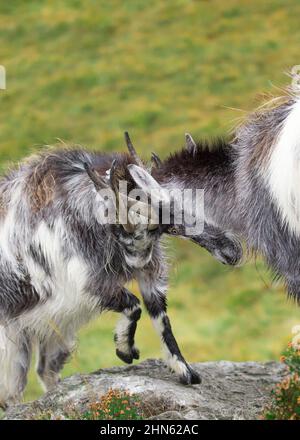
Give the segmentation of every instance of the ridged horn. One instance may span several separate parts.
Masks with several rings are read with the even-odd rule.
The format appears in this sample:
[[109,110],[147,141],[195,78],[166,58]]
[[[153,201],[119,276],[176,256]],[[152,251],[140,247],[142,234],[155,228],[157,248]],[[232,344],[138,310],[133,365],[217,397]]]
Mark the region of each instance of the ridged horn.
[[124,134],[126,144],[129,152],[132,157],[135,160],[136,164],[140,166],[141,167],[145,168],[145,167],[142,161],[139,157],[133,145],[128,132],[126,131]]
[[114,177],[116,169],[116,165],[117,161],[118,160],[114,159],[111,166],[110,171],[109,180],[111,188],[114,189]]
[[94,184],[97,189],[104,188],[108,188],[107,182],[105,180],[96,170],[87,163],[84,163],[84,167],[88,175]]
[[162,162],[158,155],[156,153],[152,152],[151,155],[151,160],[153,164],[154,164],[156,168],[159,168],[161,166]]

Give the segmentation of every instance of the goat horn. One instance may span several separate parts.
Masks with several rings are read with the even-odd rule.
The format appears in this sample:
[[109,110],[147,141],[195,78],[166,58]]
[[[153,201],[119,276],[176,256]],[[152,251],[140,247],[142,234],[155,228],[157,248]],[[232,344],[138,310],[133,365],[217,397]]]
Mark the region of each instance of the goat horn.
[[110,171],[109,181],[112,189],[114,188],[114,176],[116,169],[116,164],[117,160],[115,159],[114,159],[111,166]]
[[132,143],[128,132],[126,131],[124,134],[126,144],[130,154],[134,159],[137,165],[143,167],[141,168],[145,168],[143,163],[139,157]]
[[154,165],[158,168],[161,166],[162,162],[158,155],[155,154],[157,153],[152,152],[151,155],[151,160]]
[[87,163],[84,163],[84,167],[88,175],[96,187],[97,188],[108,188],[108,185],[99,173]]
[[186,146],[187,150],[191,153],[194,153],[197,147],[196,143],[192,137],[189,133],[185,133]]

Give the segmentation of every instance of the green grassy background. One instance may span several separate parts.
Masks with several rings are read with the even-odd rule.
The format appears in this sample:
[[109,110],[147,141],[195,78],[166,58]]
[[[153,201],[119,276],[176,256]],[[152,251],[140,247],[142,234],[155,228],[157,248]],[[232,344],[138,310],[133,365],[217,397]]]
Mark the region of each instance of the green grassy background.
[[[276,87],[290,81],[282,74],[292,66],[300,63],[299,54],[300,30],[299,24],[300,4],[298,0],[258,0],[164,1],[118,0],[22,1],[0,2],[0,63],[7,69],[7,90],[0,93],[0,166],[5,167],[7,162],[19,159],[43,144],[53,144],[57,138],[106,151],[124,149],[123,130],[129,130],[139,150],[146,158],[153,149],[163,157],[181,146],[184,132],[189,131],[196,137],[226,133],[247,111],[257,105],[255,98],[263,91],[277,93]],[[173,260],[169,298],[169,310],[175,333],[186,357],[191,361],[222,359],[243,360],[263,360],[277,358],[289,336],[291,327],[300,320],[299,310],[286,300],[282,286],[271,285],[271,279],[261,262],[248,264],[233,271],[214,261],[206,252],[189,243],[172,240],[169,247]],[[112,335],[117,315],[107,314],[80,331],[78,349],[63,375],[120,364],[115,355]],[[138,328],[137,341],[143,358],[159,356],[159,343],[145,314]],[[41,393],[32,372],[25,398],[32,399]]]

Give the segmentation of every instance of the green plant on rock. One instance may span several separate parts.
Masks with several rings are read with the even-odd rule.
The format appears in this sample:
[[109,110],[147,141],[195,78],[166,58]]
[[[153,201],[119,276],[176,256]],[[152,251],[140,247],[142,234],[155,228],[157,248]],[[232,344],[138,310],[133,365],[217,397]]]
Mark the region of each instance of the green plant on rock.
[[80,419],[89,420],[135,420],[142,419],[142,415],[140,409],[140,404],[136,396],[134,396],[127,392],[127,391],[115,389],[111,389],[103,396],[102,396],[99,402],[95,402],[89,405],[89,409],[81,415]]
[[300,326],[297,326],[292,330],[295,335],[284,351],[281,360],[286,366],[289,374],[271,391],[271,402],[264,411],[263,418],[269,420],[300,420]]

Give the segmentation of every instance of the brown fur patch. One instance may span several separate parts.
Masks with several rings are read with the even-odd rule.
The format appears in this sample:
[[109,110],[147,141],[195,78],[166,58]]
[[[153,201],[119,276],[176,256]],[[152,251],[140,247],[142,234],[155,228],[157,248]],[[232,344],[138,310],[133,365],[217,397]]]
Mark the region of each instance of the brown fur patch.
[[233,143],[240,147],[247,143],[247,148],[251,148],[252,152],[248,165],[250,166],[261,166],[266,164],[279,135],[283,124],[289,113],[293,100],[289,97],[285,96],[277,99],[273,99],[259,107],[256,111],[249,115],[244,123],[237,127]]
[[55,179],[49,169],[43,169],[43,164],[42,164],[34,169],[27,182],[28,183],[27,190],[31,207],[34,212],[37,212],[43,209],[53,201],[55,189]]
[[[115,192],[118,192],[119,186],[119,181],[127,181],[128,185],[128,192],[135,188],[135,185],[131,176],[127,168],[129,164],[135,163],[134,159],[128,154],[124,153],[116,155],[115,160],[116,160],[115,167],[112,179],[112,187]],[[97,167],[94,168],[99,172],[100,176],[105,174],[104,170]]]

